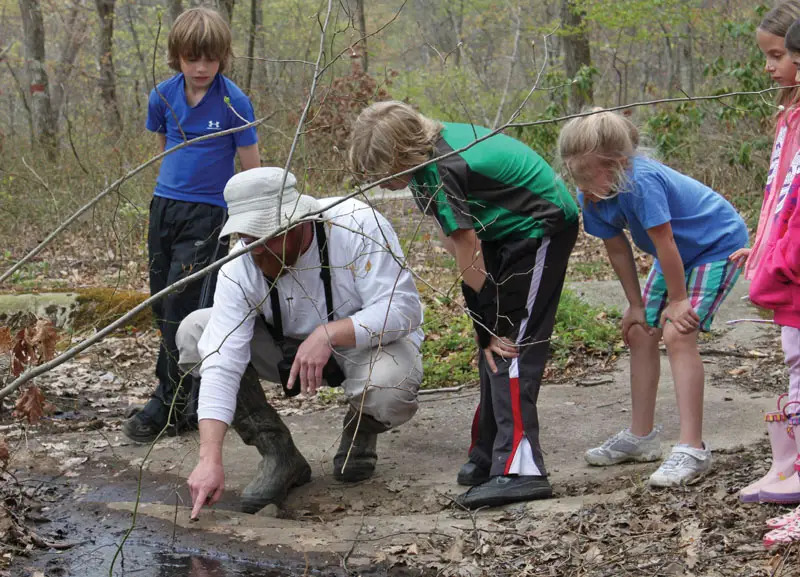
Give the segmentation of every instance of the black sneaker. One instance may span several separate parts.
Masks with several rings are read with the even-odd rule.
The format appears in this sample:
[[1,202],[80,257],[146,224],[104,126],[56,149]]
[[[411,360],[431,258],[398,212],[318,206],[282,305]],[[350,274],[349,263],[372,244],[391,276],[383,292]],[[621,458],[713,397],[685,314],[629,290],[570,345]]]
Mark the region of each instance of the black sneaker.
[[490,479],[489,471],[480,467],[476,463],[469,461],[460,468],[457,477],[457,484],[465,486],[472,486],[479,485],[486,482]]
[[469,509],[474,509],[482,507],[494,507],[517,502],[548,498],[552,497],[552,487],[545,476],[495,476],[485,483],[473,487],[456,499],[457,504]]
[[[134,442],[144,444],[149,444],[156,440],[161,432],[165,428],[165,423],[158,423],[147,416],[140,410],[125,420],[122,426],[122,431],[124,435]],[[175,436],[178,434],[175,426],[170,424],[165,432],[166,436]]]

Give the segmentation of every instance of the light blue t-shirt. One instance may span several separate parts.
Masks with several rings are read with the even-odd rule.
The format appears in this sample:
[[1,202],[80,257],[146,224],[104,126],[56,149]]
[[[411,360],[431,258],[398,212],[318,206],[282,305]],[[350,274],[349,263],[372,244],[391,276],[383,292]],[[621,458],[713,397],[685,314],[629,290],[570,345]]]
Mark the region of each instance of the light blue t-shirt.
[[[150,93],[146,126],[148,130],[166,134],[166,148],[169,149],[184,141],[179,125],[188,140],[243,125],[254,120],[254,112],[248,97],[230,80],[221,74],[217,74],[203,99],[194,107],[190,107],[186,100],[183,74],[179,73],[158,85],[158,90],[168,103],[169,107],[154,89]],[[180,201],[196,202],[226,207],[223,195],[224,186],[234,173],[234,161],[237,148],[254,144],[258,141],[256,130],[252,127],[239,132],[190,145],[163,158],[154,195]],[[231,110],[232,106],[242,119]],[[224,101],[227,96],[230,106]]]
[[[578,191],[579,202],[582,207],[584,226],[587,233],[603,239],[613,238],[628,228],[635,244],[646,253],[656,256],[656,249],[646,230],[670,222],[674,238],[686,271],[699,265],[725,259],[734,251],[747,245],[748,232],[744,221],[727,200],[707,186],[652,159],[642,156],[635,156],[627,172],[628,184],[620,194],[613,198],[595,203],[584,200],[582,192]],[[657,270],[662,271],[656,257],[655,264]]]

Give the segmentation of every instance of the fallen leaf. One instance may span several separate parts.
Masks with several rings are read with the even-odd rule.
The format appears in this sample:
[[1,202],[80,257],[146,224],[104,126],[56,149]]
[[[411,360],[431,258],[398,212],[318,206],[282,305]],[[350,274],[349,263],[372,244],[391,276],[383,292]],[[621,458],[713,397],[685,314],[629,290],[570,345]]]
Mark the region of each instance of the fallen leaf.
[[685,546],[686,567],[691,570],[697,565],[698,559],[698,548],[700,544],[702,534],[702,530],[697,521],[693,520],[685,524],[681,525],[681,544]]
[[0,327],[0,352],[10,352],[13,345],[13,341],[11,333],[9,327]]
[[464,541],[460,535],[455,538],[452,544],[449,549],[445,552],[443,556],[446,561],[457,563],[461,562],[463,559],[463,555]]
[[25,338],[25,329],[20,329],[14,339],[14,344],[12,348],[12,372],[14,377],[18,377],[23,371],[26,365],[28,365],[33,357],[34,352]]
[[586,563],[601,563],[604,557],[601,550],[597,544],[592,543],[588,549],[581,555]]
[[55,355],[55,347],[57,340],[57,332],[50,319],[38,319],[32,327],[20,329],[14,337],[11,349],[12,355],[12,372],[15,377],[19,376],[27,366],[37,366],[52,359]]
[[40,389],[34,385],[30,385],[19,398],[16,403],[13,415],[18,418],[25,418],[29,424],[36,424],[46,414],[53,412],[55,408],[52,404],[48,403]]
[[3,465],[7,464],[7,463],[10,458],[10,454],[8,446],[3,437],[0,437],[0,461]]
[[36,352],[36,357],[37,365],[51,360],[55,356],[57,337],[57,332],[52,322],[48,319],[39,319],[33,327],[26,330],[26,335],[29,342]]

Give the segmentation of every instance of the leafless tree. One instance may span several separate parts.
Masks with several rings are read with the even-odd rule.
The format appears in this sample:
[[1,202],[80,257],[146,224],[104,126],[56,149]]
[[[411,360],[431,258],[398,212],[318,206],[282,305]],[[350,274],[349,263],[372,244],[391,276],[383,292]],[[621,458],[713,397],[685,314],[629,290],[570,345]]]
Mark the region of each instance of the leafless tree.
[[115,10],[115,0],[95,0],[99,20],[98,61],[100,74],[99,83],[100,93],[106,109],[110,126],[113,132],[117,133],[121,130],[122,120],[117,100],[116,89],[116,77],[113,58],[113,41]]
[[168,11],[167,11],[169,22],[170,27],[177,18],[183,11],[183,5],[182,0],[167,0],[168,6]]
[[28,77],[30,97],[30,106],[35,136],[51,160],[55,160],[56,154],[56,127],[51,100],[48,74],[45,65],[45,33],[40,0],[19,0],[20,11],[22,15],[26,66]]
[[[561,11],[561,18],[563,30],[562,43],[565,71],[568,78],[573,79],[584,66],[591,66],[591,57],[589,39],[584,24],[583,15],[574,0],[562,0]],[[575,83],[570,88],[568,107],[572,111],[579,110],[593,101],[593,89],[590,82],[588,86]]]
[[74,69],[76,60],[81,48],[87,39],[88,20],[83,0],[75,0],[70,4],[64,26],[65,37],[61,47],[61,55],[55,71],[51,93],[53,113],[57,121],[60,116],[65,96],[66,84]]
[[350,14],[351,20],[357,33],[361,39],[358,44],[358,52],[361,62],[362,71],[366,73],[368,70],[368,61],[367,38],[366,22],[364,0],[350,0],[349,4],[350,8]]

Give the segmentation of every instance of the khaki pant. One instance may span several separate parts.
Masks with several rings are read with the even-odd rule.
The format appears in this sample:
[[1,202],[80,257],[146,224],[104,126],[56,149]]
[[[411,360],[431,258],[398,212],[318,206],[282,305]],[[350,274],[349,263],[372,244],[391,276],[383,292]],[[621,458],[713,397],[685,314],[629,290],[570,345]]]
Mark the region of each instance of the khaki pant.
[[[346,349],[334,352],[346,378],[341,386],[348,401],[357,411],[363,407],[363,412],[389,427],[395,427],[409,420],[415,413],[418,407],[417,393],[422,379],[422,366],[421,355],[416,345],[406,338],[402,338],[380,348],[356,350]],[[280,382],[277,367],[282,355],[261,318],[257,316],[251,346],[251,362],[262,379],[276,383]],[[176,336],[180,365],[185,368],[194,367],[196,372],[201,360],[197,345],[211,314],[211,308],[194,311],[181,323]]]

